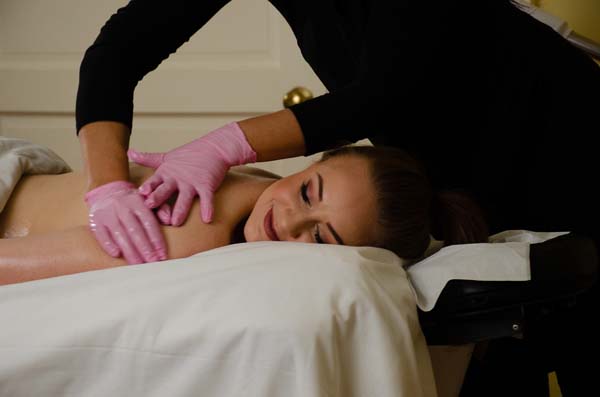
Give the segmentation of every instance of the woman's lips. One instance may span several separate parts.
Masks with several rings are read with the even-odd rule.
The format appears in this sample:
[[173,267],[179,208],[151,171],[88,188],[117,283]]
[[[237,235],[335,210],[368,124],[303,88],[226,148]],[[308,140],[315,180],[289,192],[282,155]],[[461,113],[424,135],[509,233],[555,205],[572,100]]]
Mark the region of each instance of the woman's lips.
[[280,240],[277,234],[273,225],[273,208],[271,207],[265,216],[263,224],[264,224],[264,229],[266,233],[268,238],[273,241],[280,241]]

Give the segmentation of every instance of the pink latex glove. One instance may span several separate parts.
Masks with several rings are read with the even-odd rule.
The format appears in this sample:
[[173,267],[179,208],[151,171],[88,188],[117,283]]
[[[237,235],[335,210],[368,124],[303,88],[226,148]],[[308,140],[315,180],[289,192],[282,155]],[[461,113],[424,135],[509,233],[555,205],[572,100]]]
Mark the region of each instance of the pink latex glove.
[[[213,211],[213,195],[223,181],[226,173],[231,166],[240,165],[256,161],[256,154],[249,144],[243,132],[235,121],[211,132],[206,135],[165,153],[143,153],[130,149],[128,153],[129,159],[141,165],[156,169],[154,175],[143,183],[139,190],[142,195],[146,196],[146,205],[150,208],[160,208],[156,215],[163,223],[178,226],[182,224],[187,218],[195,197],[199,195],[201,206],[201,218],[206,223],[212,221]],[[178,191],[177,199],[172,209],[165,201]]]
[[101,186],[85,194],[85,200],[89,208],[89,224],[92,231],[105,252],[114,257],[123,256],[130,265],[167,259],[166,252],[166,245],[156,218],[153,213],[144,203],[144,199],[136,188],[134,184],[124,181],[116,181]]

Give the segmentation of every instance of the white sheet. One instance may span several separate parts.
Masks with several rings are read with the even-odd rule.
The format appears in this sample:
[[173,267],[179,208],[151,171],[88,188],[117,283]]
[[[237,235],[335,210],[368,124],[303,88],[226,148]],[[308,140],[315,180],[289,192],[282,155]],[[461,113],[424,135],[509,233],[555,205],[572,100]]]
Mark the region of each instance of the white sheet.
[[24,140],[0,136],[0,211],[1,213],[15,186],[23,174],[57,174],[71,171],[71,168],[59,156],[49,149],[44,147]]
[[244,396],[378,396],[435,396],[435,386],[428,351],[418,323],[415,299],[398,258],[389,251],[373,248],[358,248],[273,242],[232,245],[202,253],[186,259],[97,271],[14,285],[0,287],[0,396],[20,397],[43,396],[201,396],[205,397]]

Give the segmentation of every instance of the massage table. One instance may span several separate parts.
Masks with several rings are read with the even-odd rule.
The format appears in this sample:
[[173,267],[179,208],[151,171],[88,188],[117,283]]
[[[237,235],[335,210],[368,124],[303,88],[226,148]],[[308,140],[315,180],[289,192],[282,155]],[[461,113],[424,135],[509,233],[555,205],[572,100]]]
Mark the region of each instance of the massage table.
[[[490,237],[490,243],[443,247],[433,239],[425,258],[415,263],[406,262],[389,251],[370,247],[349,247],[281,242],[238,243],[177,260],[89,272],[0,287],[0,396],[215,396],[457,396],[475,343],[505,336],[526,337],[528,315],[576,305],[577,295],[591,286],[597,276],[598,257],[594,243],[588,238],[564,232],[507,231]],[[28,142],[0,137],[1,186],[15,187],[15,179],[26,172],[61,173],[70,169],[51,151]],[[552,257],[553,250],[572,253],[573,261],[563,266],[544,267],[538,259]]]
[[[528,311],[538,305],[574,304],[577,294],[587,288],[597,273],[597,254],[585,238],[561,236],[547,241],[549,245],[584,249],[586,260],[563,272],[571,281],[492,281],[450,282],[440,293],[433,309],[425,312],[428,301],[419,296],[411,277],[419,263],[405,271],[402,260],[387,250],[368,247],[347,247],[280,242],[262,242],[231,245],[177,260],[95,271],[0,287],[0,396],[197,396],[457,396],[476,342],[525,332]],[[482,244],[452,248],[467,262],[495,260],[482,253]],[[437,267],[452,261],[441,249]],[[513,250],[500,242],[497,248]],[[561,290],[553,293],[551,288],[560,286]]]

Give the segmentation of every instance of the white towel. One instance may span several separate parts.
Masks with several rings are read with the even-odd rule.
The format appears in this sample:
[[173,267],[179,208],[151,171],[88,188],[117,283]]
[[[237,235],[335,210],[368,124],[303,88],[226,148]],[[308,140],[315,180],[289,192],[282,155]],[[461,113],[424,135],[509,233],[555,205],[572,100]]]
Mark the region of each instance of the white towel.
[[489,238],[489,243],[453,245],[441,248],[444,243],[433,239],[426,253],[426,258],[408,267],[407,272],[420,309],[424,311],[432,310],[446,284],[451,280],[506,281],[526,281],[531,279],[529,255],[529,245],[560,236],[569,232],[538,232],[523,230],[508,230],[494,235]]
[[0,211],[1,213],[21,176],[25,174],[57,174],[69,172],[71,169],[67,163],[55,153],[49,149],[39,145],[24,140],[2,136],[0,136]]

